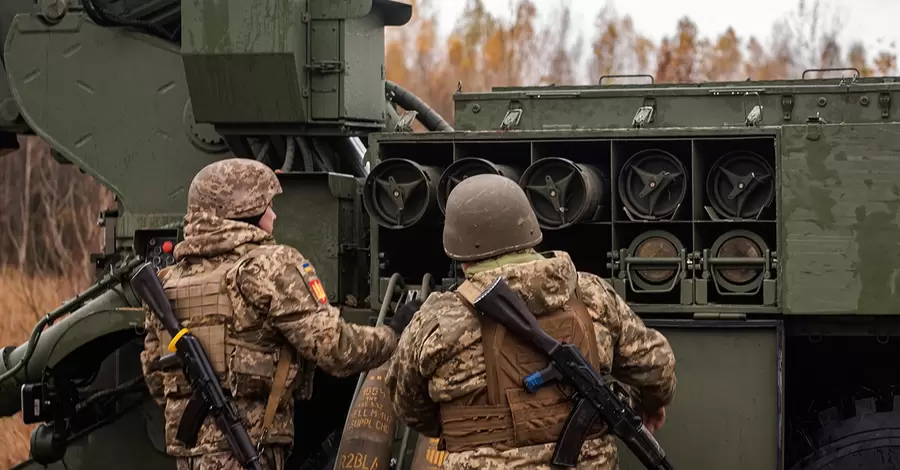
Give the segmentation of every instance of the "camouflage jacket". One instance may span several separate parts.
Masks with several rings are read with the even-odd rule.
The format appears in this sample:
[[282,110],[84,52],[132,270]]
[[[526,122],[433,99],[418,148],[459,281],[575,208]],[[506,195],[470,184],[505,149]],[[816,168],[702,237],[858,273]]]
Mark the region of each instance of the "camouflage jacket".
[[[593,274],[576,272],[570,257],[564,252],[552,252],[552,258],[531,253],[521,253],[467,268],[467,277],[479,288],[484,288],[498,275],[504,275],[511,288],[520,294],[536,316],[559,308],[572,296],[576,287],[593,320],[599,348],[602,373],[610,373],[621,382],[634,387],[644,407],[652,409],[667,405],[673,398],[676,385],[674,354],[666,338],[655,330],[647,328],[606,282]],[[439,403],[452,400],[486,387],[485,366],[481,341],[480,323],[454,292],[431,294],[402,336],[391,362],[386,382],[392,395],[397,416],[418,432],[430,437],[438,437],[441,433]],[[447,455],[444,467],[453,469],[548,468],[554,445],[550,443],[514,449],[503,452],[487,447]],[[614,436],[606,435],[598,439],[586,442],[579,457],[579,467],[606,470],[616,469],[618,460]]]
[[[317,300],[307,282],[315,273],[315,268],[296,249],[275,243],[271,235],[254,226],[197,212],[185,218],[185,240],[175,247],[176,264],[170,269],[183,277],[208,272],[224,262],[234,262],[252,250],[262,247],[253,257],[226,270],[225,281],[234,310],[234,322],[246,328],[260,328],[260,335],[283,345],[285,340],[297,352],[288,376],[296,399],[308,399],[311,395],[314,369],[317,365],[332,376],[349,376],[380,365],[388,359],[396,347],[395,333],[388,326],[372,327],[350,324],[341,319],[339,309]],[[189,450],[175,438],[177,427],[189,398],[182,390],[188,386],[181,371],[155,371],[153,365],[168,345],[160,344],[161,323],[148,310],[145,322],[146,335],[141,360],[144,374],[152,396],[165,409],[167,452],[174,456],[194,456],[228,449],[227,444],[210,416],[201,429],[197,445]],[[242,396],[241,391],[232,388],[231,392],[253,440],[260,438],[268,390],[261,391],[252,399]],[[293,441],[293,399],[283,399],[265,442],[291,445]],[[254,357],[238,357],[233,353],[228,359],[230,367],[241,367],[270,381],[274,372],[274,361],[265,367]],[[164,281],[170,274],[161,273]],[[230,337],[236,332],[229,330]]]

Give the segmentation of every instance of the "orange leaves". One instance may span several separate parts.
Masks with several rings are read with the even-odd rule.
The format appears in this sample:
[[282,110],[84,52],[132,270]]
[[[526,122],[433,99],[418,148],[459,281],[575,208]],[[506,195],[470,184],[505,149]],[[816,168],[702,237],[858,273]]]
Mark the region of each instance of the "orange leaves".
[[[643,74],[650,73],[650,59],[653,52],[656,48],[652,41],[636,31],[631,16],[619,17],[612,7],[608,6],[600,11],[595,22],[595,34],[592,49],[593,54],[590,67],[590,81],[594,83],[601,77],[610,75],[625,74]],[[617,79],[604,79],[603,84],[617,83]]]
[[506,58],[506,47],[504,35],[505,31],[501,30],[496,30],[490,34],[484,44],[483,49],[483,53],[484,61],[483,65],[486,71],[495,72],[501,70]]
[[447,44],[449,63],[453,66],[458,68],[462,65],[465,58],[465,52],[464,48],[465,46],[462,40],[455,34],[449,37]]
[[884,51],[879,53],[874,62],[875,67],[879,75],[885,75],[897,70],[897,55]]
[[398,83],[404,83],[408,82],[410,73],[406,63],[406,58],[404,54],[404,43],[400,40],[396,39],[388,41],[386,47],[385,72],[387,78]]
[[[441,6],[447,3],[434,0],[415,0],[413,20],[405,27],[393,29],[387,45],[386,72],[388,78],[413,91],[452,123],[452,96],[460,82],[464,91],[485,91],[498,86],[596,83],[600,76],[620,74],[654,74],[657,83],[735,80],[799,78],[804,69],[826,67],[857,67],[863,75],[896,73],[897,54],[879,50],[869,50],[861,45],[845,45],[836,41],[839,31],[813,2],[777,23],[768,38],[745,37],[733,28],[705,36],[687,16],[673,23],[671,33],[659,41],[650,40],[639,22],[628,16],[620,16],[609,6],[600,10],[593,31],[582,31],[572,25],[571,13],[566,2],[538,2],[534,0],[514,0],[505,14],[498,14],[483,0],[469,0],[447,36],[441,36]],[[582,33],[589,35],[586,43],[582,41]],[[608,79],[605,84],[626,80]],[[586,64],[580,61],[583,53],[588,60]],[[626,79],[644,83],[646,79]]]

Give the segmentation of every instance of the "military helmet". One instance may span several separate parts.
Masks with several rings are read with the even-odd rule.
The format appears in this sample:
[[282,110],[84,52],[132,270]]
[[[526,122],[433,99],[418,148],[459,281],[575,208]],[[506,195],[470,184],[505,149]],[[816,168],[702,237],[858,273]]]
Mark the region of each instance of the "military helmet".
[[260,215],[265,212],[274,197],[282,192],[282,187],[275,174],[267,165],[251,159],[241,158],[232,158],[215,162],[201,169],[194,178],[189,188],[188,201],[188,212],[206,212],[222,218],[238,219]]
[[516,182],[504,176],[493,174],[482,174],[466,178],[452,190],[447,199],[443,235],[444,251],[450,258],[461,261],[471,261],[489,258],[516,251],[534,247],[542,241],[542,234],[535,214],[524,192]]

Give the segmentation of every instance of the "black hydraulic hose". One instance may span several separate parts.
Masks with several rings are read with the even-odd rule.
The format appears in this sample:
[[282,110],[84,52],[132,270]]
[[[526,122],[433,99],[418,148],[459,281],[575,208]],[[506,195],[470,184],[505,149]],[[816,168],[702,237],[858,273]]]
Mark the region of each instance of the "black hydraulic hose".
[[451,132],[455,130],[435,111],[422,100],[414,94],[393,82],[389,80],[385,80],[385,89],[394,95],[393,98],[400,106],[407,110],[415,110],[418,114],[417,119],[430,131],[442,131]]

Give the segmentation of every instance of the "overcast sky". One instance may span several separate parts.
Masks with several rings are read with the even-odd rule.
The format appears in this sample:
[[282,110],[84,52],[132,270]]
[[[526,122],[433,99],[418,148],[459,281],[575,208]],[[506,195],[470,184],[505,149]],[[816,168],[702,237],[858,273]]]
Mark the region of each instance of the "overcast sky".
[[[631,14],[637,30],[655,39],[674,33],[678,17],[687,15],[695,22],[703,36],[714,36],[732,25],[740,36],[754,35],[766,38],[771,31],[772,24],[798,6],[798,0],[727,0],[718,2],[711,0],[567,0],[573,12],[573,19],[579,23],[586,35],[591,35],[596,15],[604,5],[611,3],[620,15]],[[863,41],[871,48],[894,41],[900,45],[900,0],[827,0],[828,6],[826,12],[840,12],[845,23],[844,40],[858,39]],[[467,0],[437,0],[441,13],[442,31],[449,32],[456,18],[464,9]],[[484,0],[485,5],[494,13],[509,14],[511,0]],[[551,10],[563,0],[533,0],[542,11]],[[813,0],[807,0],[807,4],[812,4]]]

